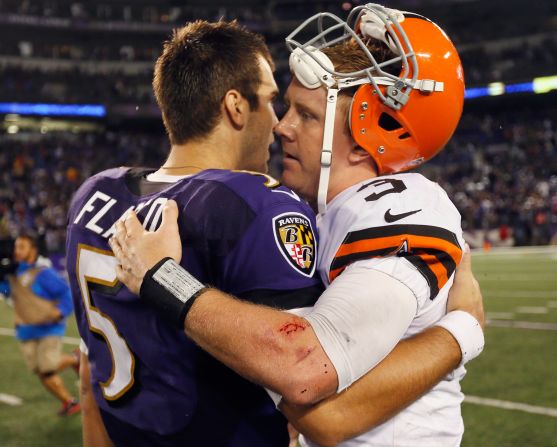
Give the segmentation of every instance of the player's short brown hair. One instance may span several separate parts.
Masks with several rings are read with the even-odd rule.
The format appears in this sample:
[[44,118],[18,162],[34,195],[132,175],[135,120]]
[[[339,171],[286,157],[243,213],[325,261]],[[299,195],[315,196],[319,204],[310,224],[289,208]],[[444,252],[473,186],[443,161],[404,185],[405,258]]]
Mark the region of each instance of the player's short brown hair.
[[[353,40],[347,40],[336,45],[322,49],[321,51],[327,55],[335,67],[335,71],[343,73],[348,73],[362,70],[370,66],[370,61],[360,46]],[[395,57],[395,54],[385,45],[381,42],[373,39],[366,40],[366,46],[377,62],[379,63]],[[343,111],[346,112],[346,121],[347,129],[349,129],[349,115],[348,111],[352,98],[358,87],[347,89],[343,89],[339,91],[339,102]],[[384,70],[392,74],[398,74],[400,71],[400,66],[392,66]]]
[[217,124],[221,114],[221,101],[228,90],[237,89],[247,100],[251,109],[257,109],[257,91],[261,83],[258,56],[263,56],[274,70],[274,65],[269,51],[262,37],[246,29],[235,21],[229,22],[224,21],[212,22],[198,20],[174,31],[171,39],[165,42],[163,52],[156,62],[153,83],[155,96],[162,113],[164,124],[172,144],[181,144],[207,135]]
[[[370,67],[370,61],[356,41],[352,40],[346,40],[341,43],[328,47],[322,49],[322,52],[326,54],[333,64],[337,72],[347,73],[361,70]],[[374,57],[378,64],[396,57],[394,53],[383,43],[374,39],[367,39],[365,42],[367,48]],[[400,71],[400,66],[390,66],[390,68],[383,69],[392,74],[398,74]],[[346,94],[343,92],[350,92],[350,88],[345,90],[341,90],[340,94]]]

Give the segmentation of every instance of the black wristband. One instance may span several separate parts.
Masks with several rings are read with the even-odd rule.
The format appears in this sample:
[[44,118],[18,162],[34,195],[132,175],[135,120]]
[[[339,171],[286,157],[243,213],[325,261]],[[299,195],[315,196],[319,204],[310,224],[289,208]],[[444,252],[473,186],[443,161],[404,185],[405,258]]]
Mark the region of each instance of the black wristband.
[[170,322],[183,329],[186,316],[198,296],[208,288],[197,280],[171,258],[167,256],[146,272],[140,288],[140,298],[156,309],[158,313]]

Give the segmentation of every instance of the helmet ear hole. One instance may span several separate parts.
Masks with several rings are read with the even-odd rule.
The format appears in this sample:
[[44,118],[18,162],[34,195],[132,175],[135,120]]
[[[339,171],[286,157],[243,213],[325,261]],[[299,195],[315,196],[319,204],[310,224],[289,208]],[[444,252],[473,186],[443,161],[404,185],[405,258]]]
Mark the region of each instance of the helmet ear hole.
[[398,137],[400,139],[398,140],[403,140],[408,138],[410,137],[410,133],[406,132],[402,134]]
[[402,125],[395,119],[390,115],[384,112],[380,115],[379,122],[378,121],[379,127],[380,127],[385,130],[390,131],[396,130],[402,128]]

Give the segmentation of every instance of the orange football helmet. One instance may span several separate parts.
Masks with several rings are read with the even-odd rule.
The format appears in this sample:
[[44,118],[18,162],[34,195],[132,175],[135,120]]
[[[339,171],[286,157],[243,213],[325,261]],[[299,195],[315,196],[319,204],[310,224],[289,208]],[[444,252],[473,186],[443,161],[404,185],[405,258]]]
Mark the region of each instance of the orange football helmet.
[[[369,152],[376,162],[380,174],[398,172],[413,168],[430,159],[443,149],[456,129],[462,113],[465,87],[463,69],[458,53],[450,40],[440,27],[423,17],[403,12],[405,18],[400,24],[406,35],[416,59],[416,68],[421,82],[420,89],[414,88],[409,91],[406,103],[399,108],[393,108],[379,97],[374,86],[370,84],[363,84],[355,93],[352,104],[350,124],[353,137],[358,144]],[[378,86],[383,91],[393,87],[387,86]],[[408,77],[412,77],[413,69],[411,64]],[[434,90],[442,82],[442,91]],[[410,50],[401,42],[406,52]]]
[[[352,136],[375,160],[380,175],[398,172],[413,168],[430,159],[442,149],[455,131],[462,112],[464,97],[464,75],[459,56],[453,44],[441,28],[427,18],[411,13],[390,9],[373,3],[353,8],[346,22],[331,13],[318,13],[304,22],[285,39],[290,51],[290,68],[301,84],[310,89],[326,86],[328,99],[321,164],[320,195],[323,203],[323,189],[328,182],[332,145],[332,124],[335,111],[331,106],[339,90],[358,86],[351,105],[350,125]],[[320,50],[348,39],[355,40],[369,60],[369,66],[356,72],[336,72],[332,61]],[[378,63],[363,42],[369,38],[378,39],[387,45],[397,57]],[[298,42],[298,36],[308,36],[308,27],[317,25],[317,31],[304,43]],[[383,70],[394,65],[403,67],[397,76]]]

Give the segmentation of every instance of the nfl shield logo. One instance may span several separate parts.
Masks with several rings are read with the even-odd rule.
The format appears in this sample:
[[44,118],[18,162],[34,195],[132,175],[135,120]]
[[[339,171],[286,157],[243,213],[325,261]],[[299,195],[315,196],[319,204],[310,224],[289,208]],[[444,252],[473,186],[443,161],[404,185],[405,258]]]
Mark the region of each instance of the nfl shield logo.
[[275,240],[283,256],[293,268],[305,276],[310,277],[314,274],[316,262],[316,243],[314,233],[310,221],[305,215],[298,213],[285,213],[277,216],[273,220],[273,224]]

